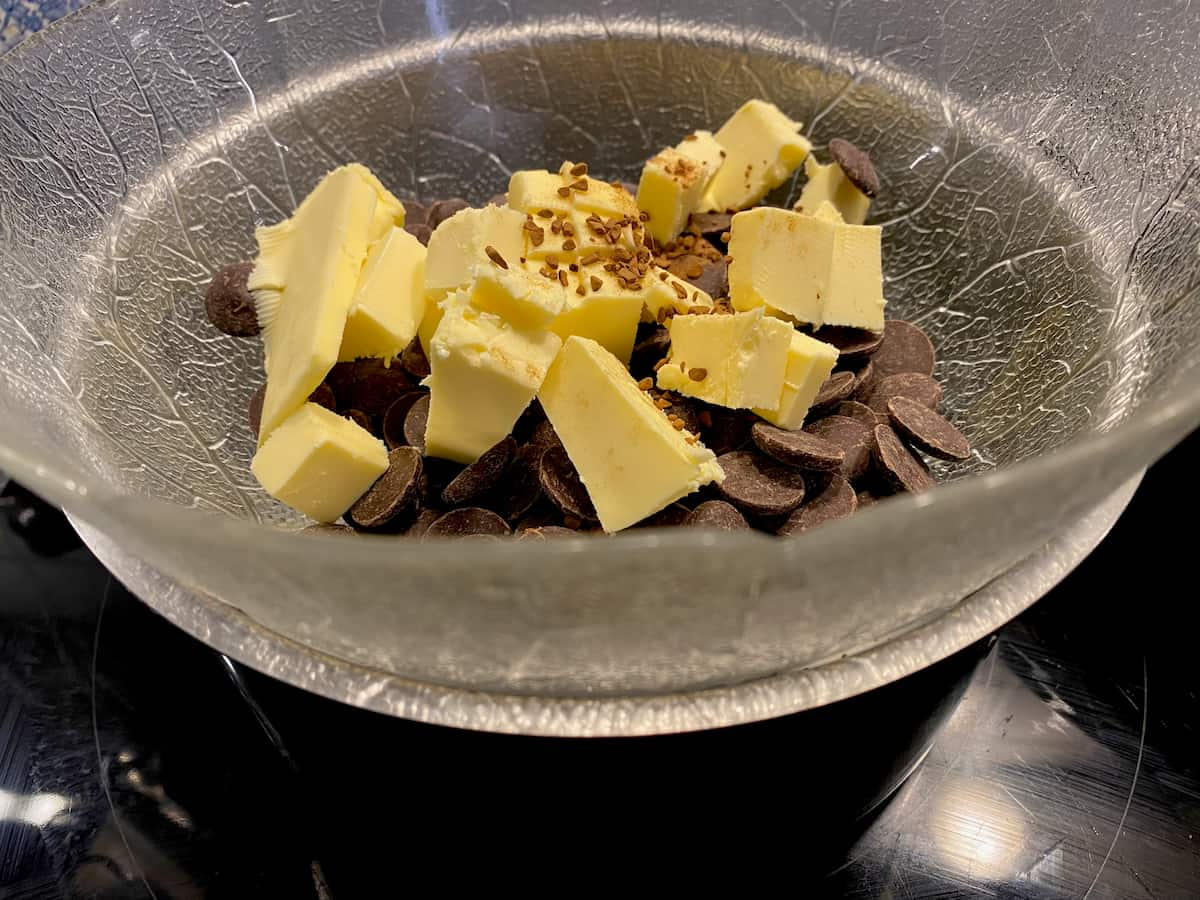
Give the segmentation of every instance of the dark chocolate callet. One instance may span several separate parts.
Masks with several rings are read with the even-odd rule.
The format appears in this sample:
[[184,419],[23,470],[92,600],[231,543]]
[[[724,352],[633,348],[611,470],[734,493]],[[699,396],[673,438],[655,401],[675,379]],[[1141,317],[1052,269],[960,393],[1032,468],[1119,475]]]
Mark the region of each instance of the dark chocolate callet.
[[930,338],[918,327],[903,320],[890,320],[885,323],[884,339],[872,357],[876,374],[880,379],[901,372],[916,372],[926,375],[934,374],[935,354]]
[[875,412],[863,403],[853,400],[842,401],[831,409],[828,413],[857,421],[872,430],[878,422]]
[[894,489],[912,492],[920,492],[933,487],[934,483],[925,464],[907,448],[893,429],[885,424],[875,427],[874,434],[875,443],[874,454],[877,470]]
[[793,512],[777,531],[781,536],[802,533],[825,523],[847,517],[857,510],[858,502],[854,489],[843,477],[835,476],[818,492],[807,497],[805,503]]
[[432,234],[432,230],[428,225],[423,222],[413,222],[405,225],[403,229],[413,236],[424,246],[428,246]]
[[725,479],[716,489],[722,497],[742,510],[755,515],[774,516],[789,513],[802,502],[805,490],[804,480],[799,472],[755,451],[734,451],[720,456],[717,461],[725,473]]
[[531,511],[543,496],[540,479],[541,457],[545,450],[544,446],[530,444],[518,449],[503,480],[493,493],[493,499],[489,505],[511,522],[518,521]]
[[254,266],[253,262],[240,262],[221,269],[212,279],[205,294],[205,309],[210,322],[219,330],[228,335],[243,337],[258,335],[260,330],[253,297],[247,286],[247,280]]
[[831,415],[819,419],[805,427],[805,431],[822,439],[841,449],[844,457],[840,472],[845,479],[852,481],[864,475],[870,467],[872,439],[870,427],[858,420],[835,415]]
[[441,498],[444,504],[451,507],[462,506],[477,500],[494,489],[504,476],[517,449],[515,440],[509,436],[487,450],[474,462],[466,466],[442,491]]
[[447,512],[431,523],[425,533],[424,537],[474,537],[505,536],[511,534],[511,530],[506,522],[497,514],[489,510],[475,507],[464,507]]
[[423,453],[425,449],[425,434],[428,417],[430,400],[429,395],[425,394],[414,402],[406,414],[403,427],[403,434],[408,445],[413,446]]
[[772,458],[787,465],[813,471],[836,471],[841,469],[846,457],[842,448],[814,434],[801,430],[792,431],[776,427],[764,422],[758,422],[751,428],[751,437],[757,447]]
[[361,410],[355,409],[348,409],[343,411],[342,415],[352,421],[360,427],[369,432],[374,433],[374,424],[371,417]]
[[435,229],[444,221],[460,211],[470,206],[463,198],[454,197],[433,202],[429,207],[426,223],[431,229]]
[[711,240],[720,240],[720,236],[730,231],[732,214],[723,212],[711,212],[709,213],[692,213],[688,223],[688,229],[694,231]]
[[881,188],[878,175],[868,154],[849,141],[841,138],[836,138],[830,141],[828,148],[834,160],[849,180],[867,197],[875,197]]
[[347,395],[334,390],[341,405],[361,410],[374,417],[382,418],[393,402],[403,394],[413,390],[414,384],[397,359],[391,359],[387,365],[383,359],[360,359],[355,362],[353,378]]
[[407,373],[415,379],[422,379],[430,375],[430,366],[426,355],[418,337],[414,337],[401,354],[401,365]]
[[265,398],[266,385],[264,384],[255,389],[250,398],[248,403],[247,416],[252,433],[257,438],[260,432],[264,398]]
[[881,346],[884,336],[884,332],[874,332],[864,329],[836,326],[827,326],[819,329],[815,335],[819,340],[833,345],[839,352],[839,362],[861,359],[870,356]]
[[679,502],[675,502],[644,519],[632,527],[643,528],[656,528],[677,527],[683,525],[692,511],[686,506]]
[[938,382],[930,376],[914,372],[905,372],[891,375],[875,381],[861,397],[862,402],[871,408],[880,418],[880,424],[886,424],[888,411],[888,402],[897,397],[905,397],[933,410],[940,405],[943,391]]
[[839,372],[831,374],[821,385],[811,405],[812,409],[817,410],[831,406],[849,398],[854,389],[856,378],[853,372]]
[[579,533],[566,527],[553,525],[535,526],[523,529],[517,532],[518,538],[524,540],[538,540],[542,541],[555,539],[579,537]]
[[750,526],[743,515],[732,504],[719,500],[711,500],[699,504],[695,509],[691,511],[682,524],[689,527],[711,528],[716,530],[731,531],[748,530]]
[[596,512],[591,499],[575,468],[563,447],[559,445],[548,448],[542,455],[539,472],[541,486],[547,497],[566,515],[586,521],[595,521]]
[[381,428],[382,436],[389,449],[408,444],[404,431],[405,424],[408,413],[414,404],[427,395],[424,391],[414,390],[403,394],[391,404],[382,419],[382,424]]
[[956,427],[939,414],[920,402],[902,396],[891,398],[887,408],[892,426],[897,433],[918,449],[938,459],[957,461],[968,459],[971,451],[969,441]]
[[323,407],[331,411],[336,411],[337,407],[336,398],[332,389],[328,384],[322,383],[309,396],[308,401]]
[[421,454],[411,447],[397,447],[388,453],[388,468],[372,487],[353,504],[344,517],[355,527],[367,530],[387,529],[394,522],[415,511],[420,500],[423,469]]

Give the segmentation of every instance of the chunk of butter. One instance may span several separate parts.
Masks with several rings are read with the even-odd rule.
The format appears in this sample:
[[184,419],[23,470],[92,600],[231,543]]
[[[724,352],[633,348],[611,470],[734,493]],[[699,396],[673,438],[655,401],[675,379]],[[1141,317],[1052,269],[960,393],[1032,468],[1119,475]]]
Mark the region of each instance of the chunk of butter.
[[769,422],[779,427],[791,430],[799,429],[803,425],[805,417],[821,386],[833,370],[838,357],[838,351],[834,346],[793,330],[787,357],[783,389],[778,404],[772,408],[755,408],[754,412]]
[[564,261],[572,261],[590,252],[621,246],[631,251],[637,251],[642,230],[634,198],[626,190],[584,175],[570,176],[571,163],[565,163],[558,174],[543,170],[524,170],[516,172],[509,178],[508,206],[527,215],[522,255],[528,259],[541,261],[552,255]]
[[347,317],[339,355],[339,360],[351,360],[362,357],[391,358],[404,349],[416,334],[425,311],[424,272],[426,249],[418,240],[402,228],[391,227],[390,232],[375,242],[369,252]]
[[643,321],[650,322],[657,321],[661,310],[670,309],[679,314],[687,313],[693,307],[700,306],[711,308],[714,304],[714,300],[707,292],[681,279],[664,269],[654,266],[646,277],[646,287],[644,297]]
[[751,311],[727,315],[711,314],[676,316],[667,323],[671,338],[670,353],[666,363],[657,372],[657,383],[660,388],[671,390],[715,404],[732,408],[777,407],[782,394],[793,327],[787,323],[765,315],[760,308]]
[[251,470],[268,494],[319,522],[332,522],[348,509],[388,468],[388,453],[384,444],[354,422],[311,402],[306,402],[279,424],[260,447],[252,460]]
[[713,178],[705,194],[703,208],[718,211],[743,209],[760,201],[769,191],[783,183],[809,154],[812,145],[799,133],[800,123],[792,121],[771,103],[756,99],[747,102],[715,133],[714,138],[726,152],[724,162]]
[[518,329],[495,314],[472,307],[466,291],[460,291],[443,302],[443,316],[432,337],[429,358],[431,373],[424,383],[430,388],[430,403],[425,438],[427,454],[469,464],[509,434],[517,420],[540,387],[562,341],[550,331]]
[[804,214],[814,215],[823,202],[829,202],[836,208],[846,223],[860,225],[864,222],[870,206],[870,198],[861,192],[845,175],[836,161],[825,165],[819,163],[810,155],[804,163],[807,180],[793,209]]
[[450,293],[468,284],[478,271],[495,265],[486,253],[486,247],[493,246],[511,268],[519,264],[523,246],[522,229],[524,216],[512,209],[490,205],[479,209],[471,208],[461,210],[441,223],[434,231],[429,240],[425,266],[425,311],[418,331],[422,347],[429,353],[432,336],[442,318],[440,303]]
[[686,136],[675,148],[679,152],[705,166],[708,171],[709,183],[723,163],[727,153],[710,131],[698,130]]
[[656,241],[664,245],[674,239],[684,227],[691,213],[698,209],[710,177],[708,167],[671,147],[655,155],[644,165],[638,186],[637,205],[650,216],[646,228]]
[[735,309],[746,310],[761,306],[778,309],[800,323],[845,325],[877,331],[882,329],[884,304],[880,255],[880,229],[876,226],[849,225],[775,208],[762,207],[736,214],[731,223],[729,281],[731,302]]
[[[628,365],[635,340],[637,325],[641,319],[646,293],[644,287],[632,288],[624,286],[613,274],[607,272],[599,265],[583,266],[580,272],[571,274],[563,310],[549,327],[564,340],[573,335],[596,341],[624,364]],[[575,287],[583,288],[584,294],[578,294]]]
[[280,424],[305,402],[338,358],[346,321],[374,230],[384,224],[376,215],[381,200],[377,180],[361,165],[346,165],[327,174],[289,220],[257,231],[260,253],[247,284],[255,294],[263,337],[267,378],[259,441],[260,447]]
[[594,341],[572,335],[566,340],[537,396],[587,490],[605,531],[614,532],[628,527],[710,482],[723,482],[724,474],[712,453],[687,432],[676,430],[615,357]]
[[546,327],[559,316],[567,302],[566,289],[559,281],[547,279],[518,264],[505,269],[493,264],[479,269],[469,288],[469,301],[478,309],[496,314],[518,328],[538,329]]
[[424,286],[426,292],[435,294],[435,300],[470,282],[478,268],[494,265],[484,249],[491,245],[510,267],[516,266],[522,253],[522,226],[526,218],[514,209],[489,205],[482,208],[464,208],[441,223],[433,232],[429,240],[426,258]]

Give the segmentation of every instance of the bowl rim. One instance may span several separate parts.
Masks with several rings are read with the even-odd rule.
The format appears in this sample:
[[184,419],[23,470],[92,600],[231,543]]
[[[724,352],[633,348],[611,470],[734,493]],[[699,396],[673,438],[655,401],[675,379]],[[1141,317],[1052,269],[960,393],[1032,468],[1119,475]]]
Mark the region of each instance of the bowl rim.
[[555,737],[634,737],[728,727],[791,714],[843,700],[895,681],[949,656],[992,633],[1044,596],[1102,541],[1130,501],[1142,480],[1143,469],[1036,551],[944,613],[864,650],[819,665],[782,671],[771,676],[732,685],[688,692],[595,698],[562,698],[494,693],[421,682],[352,662],[309,647],[262,625],[223,600],[191,590],[125,551],[99,530],[68,513],[68,517],[92,552],[131,592],[164,618],[215,650],[262,673],[321,696],[366,710],[436,725],[487,732]]

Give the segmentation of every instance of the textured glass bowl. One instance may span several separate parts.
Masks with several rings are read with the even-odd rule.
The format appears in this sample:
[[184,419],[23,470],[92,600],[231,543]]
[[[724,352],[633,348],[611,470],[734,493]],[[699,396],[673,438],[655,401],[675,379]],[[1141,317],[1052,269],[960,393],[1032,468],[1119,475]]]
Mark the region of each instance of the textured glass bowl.
[[[738,4],[723,1],[570,3],[382,2],[227,4],[132,0],[90,6],[0,59],[0,467],[65,507],[99,540],[148,566],[196,602],[211,602],[305,652],[461,695],[595,702],[595,720],[559,728],[545,720],[530,731],[621,732],[618,699],[683,695],[752,683],[859,652],[945,620],[958,603],[1072,527],[1200,421],[1200,165],[1197,161],[1198,19],[1185,5],[1098,3],[1023,4],[999,0]],[[511,170],[585,158],[603,176],[633,178],[646,155],[695,127],[713,127],[748,97],[766,96],[802,122],[819,150],[836,135],[871,149],[885,186],[871,218],[883,226],[888,314],[920,322],[935,339],[948,410],[977,448],[971,464],[939,472],[952,482],[922,496],[896,499],[797,540],[679,530],[535,544],[430,543],[289,534],[301,523],[259,491],[250,473],[246,401],[262,377],[259,343],[223,337],[206,324],[200,296],[215,269],[253,253],[253,225],[285,217],[328,168],[355,159],[370,165],[396,192],[426,200],[459,193],[478,203],[503,189]],[[434,703],[407,713],[439,719]]]

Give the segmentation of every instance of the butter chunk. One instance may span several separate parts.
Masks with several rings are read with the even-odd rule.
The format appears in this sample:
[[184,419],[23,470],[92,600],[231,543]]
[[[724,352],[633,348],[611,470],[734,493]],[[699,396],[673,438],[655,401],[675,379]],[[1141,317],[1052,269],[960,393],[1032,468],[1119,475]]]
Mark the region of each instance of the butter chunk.
[[493,265],[484,249],[492,246],[511,267],[517,265],[523,247],[522,228],[526,217],[512,209],[490,205],[485,207],[463,209],[441,223],[433,232],[429,240],[425,266],[425,292],[434,294],[435,301],[471,281],[478,269]]
[[563,310],[566,303],[566,289],[560,282],[542,277],[517,264],[505,269],[495,265],[480,269],[470,286],[470,303],[478,309],[496,314],[518,328],[546,328]]
[[384,444],[358,425],[310,401],[303,404],[274,429],[252,459],[251,470],[266,492],[278,500],[320,522],[332,522],[345,512],[387,470],[388,454]]
[[644,299],[643,321],[650,322],[657,321],[662,310],[667,309],[673,310],[677,314],[685,314],[693,307],[702,306],[710,309],[714,304],[713,298],[703,290],[659,267],[654,266],[646,277],[646,287]]
[[878,331],[883,328],[883,307],[880,235],[878,226],[847,225],[782,209],[764,207],[735,214],[731,223],[729,282],[731,303],[737,311],[763,306],[777,309],[800,323],[844,325]]
[[800,123],[792,121],[773,104],[756,99],[744,104],[713,136],[726,152],[726,156],[705,194],[704,208],[718,211],[743,209],[757,203],[771,190],[783,183],[809,154],[812,145],[799,133]]
[[710,482],[720,483],[725,477],[713,454],[686,431],[677,431],[617,359],[596,342],[574,335],[566,340],[538,395],[548,417],[580,475],[606,532],[615,532],[632,525]]
[[667,148],[651,158],[643,168],[638,186],[637,205],[650,216],[645,228],[661,245],[670,242],[681,232],[691,213],[699,208],[709,177],[708,167],[672,148]]
[[560,168],[560,176],[566,185],[587,185],[583,190],[572,189],[571,194],[575,209],[588,213],[593,213],[606,217],[626,217],[637,218],[639,211],[634,197],[624,187],[587,176],[572,176],[569,171],[575,166],[570,162],[564,162]]
[[[516,171],[509,180],[508,205],[527,216],[521,255],[531,260],[542,260],[552,256],[564,261],[572,261],[590,252],[621,246],[633,252],[640,246],[642,231],[636,201],[626,190],[584,175],[574,176],[568,174],[573,164],[566,162],[558,174],[541,169]],[[586,186],[585,191],[571,185]]]
[[787,357],[783,388],[778,405],[772,408],[754,408],[755,413],[778,427],[795,430],[802,426],[806,415],[821,386],[831,373],[838,358],[838,351],[834,346],[793,330]]
[[497,315],[474,308],[464,290],[444,301],[442,318],[431,340],[429,359],[431,373],[425,382],[431,392],[425,439],[427,454],[469,464],[509,434],[514,424],[539,389],[562,341],[550,331],[517,329]]
[[402,228],[390,226],[390,231],[370,248],[347,318],[339,354],[339,360],[351,360],[362,357],[390,358],[404,349],[416,334],[425,312],[424,275],[426,248],[414,237]]
[[793,327],[787,323],[765,315],[760,308],[751,311],[728,315],[712,314],[676,316],[667,323],[671,338],[670,356],[657,373],[657,386],[715,404],[732,408],[777,407],[782,394]]
[[377,227],[378,183],[362,165],[346,165],[327,174],[288,221],[258,230],[260,254],[247,284],[255,294],[263,337],[267,379],[259,441],[261,447],[276,427],[302,405],[337,360],[349,310],[367,254],[373,229]]
[[[622,285],[614,275],[605,271],[600,265],[585,266],[578,274],[572,273],[571,289],[567,291],[563,310],[549,327],[564,340],[573,335],[596,341],[624,364],[628,365],[635,340],[637,326],[641,319],[646,294],[645,287],[630,288]],[[574,284],[584,289],[582,296],[575,291]],[[599,288],[593,285],[592,278],[598,279]]]
[[804,165],[807,180],[793,209],[799,213],[814,215],[823,202],[829,202],[836,208],[846,223],[860,225],[864,222],[870,206],[870,198],[864,194],[849,180],[836,162],[825,165],[819,163],[811,156],[805,160]]
[[714,177],[726,157],[726,152],[710,131],[698,130],[685,137],[675,148],[680,153],[707,167],[709,182]]

